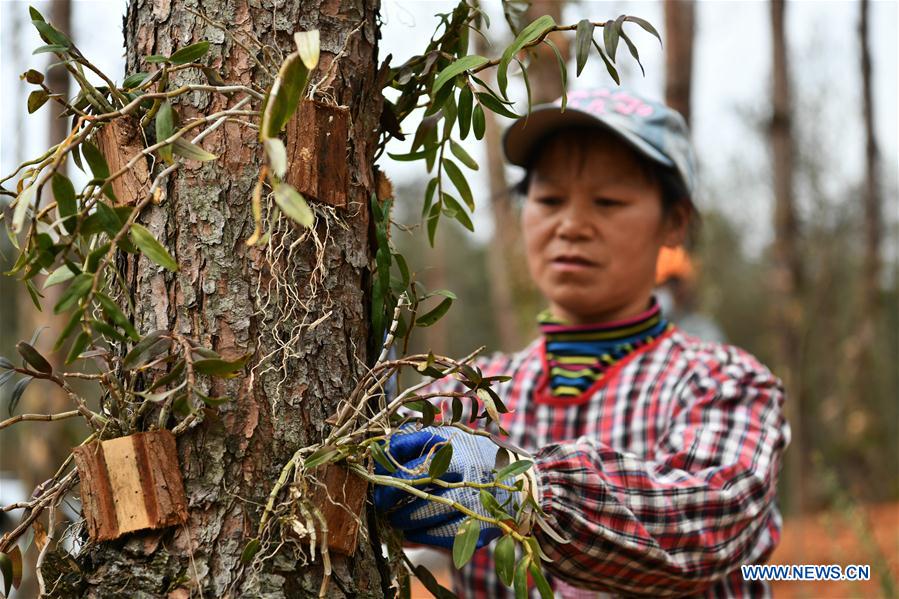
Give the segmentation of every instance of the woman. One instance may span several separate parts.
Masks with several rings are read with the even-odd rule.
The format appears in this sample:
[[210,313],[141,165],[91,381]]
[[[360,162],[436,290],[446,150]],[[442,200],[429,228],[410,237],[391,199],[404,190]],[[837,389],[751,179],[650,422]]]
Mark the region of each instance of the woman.
[[[596,597],[599,590],[613,595],[759,597],[770,594],[767,584],[742,580],[740,565],[765,561],[779,540],[781,520],[775,504],[776,480],[790,431],[782,416],[783,391],[780,382],[756,359],[740,349],[687,336],[665,320],[652,296],[658,251],[683,244],[693,219],[693,158],[683,118],[670,108],[615,87],[571,94],[565,112],[556,105],[542,106],[510,128],[503,143],[508,160],[526,169],[521,221],[530,273],[550,306],[540,317],[542,336],[521,352],[480,361],[484,375],[506,374],[513,378],[496,389],[511,412],[501,416],[510,442],[534,453],[534,481],[527,488],[545,512],[551,525],[571,540],[563,545],[538,529],[534,534],[552,562],[543,562],[558,597]],[[393,438],[389,450],[396,459],[414,469],[434,442],[451,436],[455,453],[447,475],[454,480],[489,481],[497,447],[487,439],[452,429],[432,428]],[[374,502],[409,540],[448,547],[463,517],[451,508],[419,500],[395,510],[400,495],[390,487],[378,487]],[[512,596],[494,573],[490,547],[479,552],[455,578],[459,597]],[[453,489],[453,499],[480,510],[476,492]],[[495,530],[482,530],[481,545],[497,535]]]

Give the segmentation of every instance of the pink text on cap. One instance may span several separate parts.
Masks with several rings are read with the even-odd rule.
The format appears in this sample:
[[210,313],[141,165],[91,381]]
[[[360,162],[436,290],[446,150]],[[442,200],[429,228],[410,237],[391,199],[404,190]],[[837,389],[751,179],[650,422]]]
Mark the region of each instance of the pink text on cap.
[[[634,115],[645,118],[651,116],[654,111],[653,107],[642,100],[622,91],[611,91],[606,89],[598,90],[578,90],[568,93],[568,106],[582,110],[596,115],[605,114],[611,111],[627,116]],[[561,98],[553,103],[561,106]]]

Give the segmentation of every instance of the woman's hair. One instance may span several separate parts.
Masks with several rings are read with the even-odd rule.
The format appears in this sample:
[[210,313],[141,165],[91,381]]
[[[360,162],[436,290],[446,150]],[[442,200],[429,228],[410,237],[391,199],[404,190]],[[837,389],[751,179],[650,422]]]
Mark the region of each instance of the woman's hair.
[[572,158],[582,162],[586,160],[586,148],[601,141],[610,141],[619,145],[634,156],[642,170],[649,180],[659,184],[663,215],[668,218],[676,205],[686,204],[689,221],[687,231],[687,245],[691,245],[696,239],[700,223],[700,216],[683,181],[674,168],[668,167],[652,160],[634,149],[618,135],[602,127],[571,127],[553,131],[536,143],[524,167],[524,176],[517,182],[511,186],[512,193],[519,198],[526,198],[534,173],[535,167],[543,150],[556,140],[563,138],[567,141],[566,147],[571,148]]

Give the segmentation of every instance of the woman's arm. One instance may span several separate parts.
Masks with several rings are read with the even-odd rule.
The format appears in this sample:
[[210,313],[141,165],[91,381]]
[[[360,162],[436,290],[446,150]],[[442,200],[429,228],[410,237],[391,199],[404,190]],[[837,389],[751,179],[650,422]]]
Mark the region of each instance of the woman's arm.
[[553,574],[576,586],[613,590],[632,594],[677,595],[699,592],[743,563],[756,559],[767,534],[778,535],[772,513],[781,455],[789,440],[789,428],[782,415],[783,393],[779,381],[753,360],[745,366],[726,365],[689,382],[673,414],[670,432],[658,442],[651,460],[620,452],[590,438],[548,445],[537,454],[536,464],[542,493],[541,504],[556,530],[566,531],[571,543],[559,544],[538,532],[540,544],[553,562],[546,565]]

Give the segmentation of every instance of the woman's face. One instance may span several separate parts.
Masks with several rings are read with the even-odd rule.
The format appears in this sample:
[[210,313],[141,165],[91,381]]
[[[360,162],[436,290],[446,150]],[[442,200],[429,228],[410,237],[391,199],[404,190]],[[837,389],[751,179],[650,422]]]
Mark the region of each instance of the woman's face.
[[632,149],[607,134],[598,134],[586,140],[581,136],[555,136],[542,150],[535,164],[522,215],[522,225],[529,270],[539,289],[549,301],[552,314],[573,324],[612,321],[636,315],[647,309],[654,284],[657,255],[662,245],[675,246],[683,242],[688,217],[680,204],[667,216],[663,214],[660,187],[643,169]]

